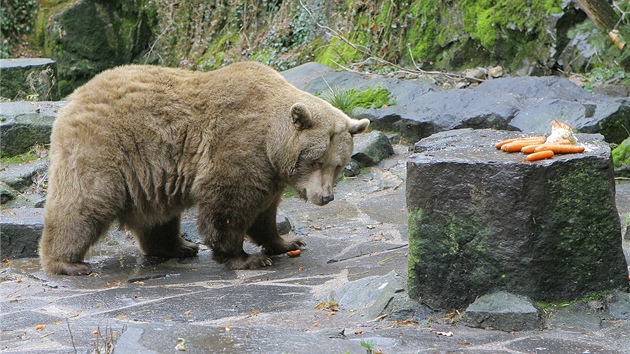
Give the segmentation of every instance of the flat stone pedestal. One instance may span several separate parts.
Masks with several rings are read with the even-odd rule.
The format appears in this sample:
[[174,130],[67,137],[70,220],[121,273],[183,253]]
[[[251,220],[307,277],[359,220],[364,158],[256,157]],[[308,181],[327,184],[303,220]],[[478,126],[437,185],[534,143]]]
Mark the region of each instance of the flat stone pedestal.
[[619,218],[615,204],[615,188],[609,147],[600,135],[578,134],[578,142],[588,148],[583,154],[557,155],[548,160],[526,162],[522,153],[507,153],[495,148],[494,144],[504,139],[522,136],[520,132],[462,129],[435,134],[418,142],[413,155],[407,159],[407,206],[409,214],[409,291],[411,296],[436,309],[465,308],[479,296],[502,290],[529,297],[536,301],[552,302],[578,299],[590,293],[628,286],[628,269],[623,253]]

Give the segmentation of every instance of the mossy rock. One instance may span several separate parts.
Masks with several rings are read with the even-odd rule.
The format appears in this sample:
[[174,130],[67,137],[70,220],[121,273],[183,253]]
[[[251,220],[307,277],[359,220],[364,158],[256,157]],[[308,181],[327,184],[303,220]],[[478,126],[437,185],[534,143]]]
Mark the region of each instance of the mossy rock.
[[42,1],[33,41],[43,48],[44,53],[57,61],[58,65],[61,95],[65,96],[99,72],[115,66],[132,62],[148,47],[151,36],[148,19],[144,11],[143,1],[137,2],[131,5],[121,1]]

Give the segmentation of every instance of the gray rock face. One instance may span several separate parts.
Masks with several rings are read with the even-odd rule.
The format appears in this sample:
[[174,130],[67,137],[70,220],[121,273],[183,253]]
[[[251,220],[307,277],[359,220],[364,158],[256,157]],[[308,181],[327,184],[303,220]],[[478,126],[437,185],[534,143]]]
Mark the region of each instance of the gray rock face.
[[603,95],[593,95],[566,79],[555,77],[519,77],[487,81],[475,88],[474,91],[487,92],[497,95],[512,95],[518,99],[520,108],[513,118],[509,122],[508,130],[518,130],[526,132],[543,133],[549,133],[549,120],[554,119],[568,123],[577,131],[585,133],[600,133],[605,136],[605,141],[619,143],[627,136],[627,132],[620,130],[620,124],[627,126],[630,122],[630,99],[614,98]]
[[38,253],[38,243],[43,231],[43,209],[30,208],[28,209],[21,209],[5,210],[0,216],[0,231],[1,257],[9,259],[28,257],[37,257]]
[[477,297],[498,290],[504,290],[540,301],[572,300],[593,292],[627,286],[627,265],[622,251],[620,223],[615,203],[613,172],[608,145],[597,135],[578,134],[579,142],[588,148],[584,154],[556,155],[553,159],[527,163],[521,153],[509,154],[495,148],[494,143],[520,134],[508,132],[463,129],[436,134],[415,144],[415,152],[407,161],[407,205],[409,216],[409,294],[434,308],[463,308]]
[[0,155],[5,156],[12,156],[26,152],[35,144],[46,144],[50,143],[50,136],[53,123],[59,110],[66,102],[30,102],[20,101],[20,102],[0,103]]
[[[289,70],[285,77],[312,94],[326,93],[330,88],[343,90],[354,89],[359,91],[380,86],[387,89],[396,103],[392,106],[367,109],[357,108],[351,112],[351,116],[370,119],[375,129],[400,132],[411,141],[417,141],[438,132],[462,128],[512,130],[541,133],[550,133],[549,122],[553,119],[569,123],[580,133],[601,133],[608,142],[620,143],[628,134],[621,126],[630,126],[630,99],[591,94],[570,81],[559,77],[519,77],[488,80],[473,89],[460,89],[444,90],[434,84],[417,79],[407,80],[370,75],[354,72],[339,72],[327,70],[319,65],[309,64]],[[305,76],[299,76],[302,71]]]
[[538,311],[534,306],[531,301],[524,297],[504,292],[498,292],[492,294],[481,296],[467,308],[463,318],[465,323],[472,327],[496,329],[509,332],[513,331],[517,331],[541,329],[543,325],[542,319]]
[[57,68],[56,64],[53,60],[44,58],[20,58],[16,59],[0,59],[0,76],[3,78],[0,81],[0,97],[16,100],[28,98],[36,101],[57,100],[59,96],[57,88]]

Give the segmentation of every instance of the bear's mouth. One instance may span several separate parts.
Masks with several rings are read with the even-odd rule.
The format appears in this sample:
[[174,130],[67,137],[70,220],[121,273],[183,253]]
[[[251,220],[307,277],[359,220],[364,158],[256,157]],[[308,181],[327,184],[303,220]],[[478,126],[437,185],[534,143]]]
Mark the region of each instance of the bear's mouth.
[[299,189],[297,192],[298,196],[302,199],[306,201],[308,201],[308,196],[307,191],[304,187],[303,189]]

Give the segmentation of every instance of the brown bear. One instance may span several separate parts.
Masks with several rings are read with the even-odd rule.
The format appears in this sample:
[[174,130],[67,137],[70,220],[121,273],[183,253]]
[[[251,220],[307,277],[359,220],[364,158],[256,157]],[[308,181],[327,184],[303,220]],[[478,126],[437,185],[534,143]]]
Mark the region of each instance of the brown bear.
[[[44,229],[39,251],[43,268],[47,273],[75,275],[90,274],[91,266],[83,261],[87,251],[106,231],[115,219],[134,234],[144,255],[167,257],[189,257],[197,254],[198,245],[183,239],[180,234],[180,218],[183,211],[195,205],[198,209],[198,232],[212,251],[214,260],[232,269],[251,269],[272,264],[268,256],[298,249],[306,243],[299,239],[286,241],[279,236],[276,227],[276,211],[285,187],[290,185],[301,198],[322,206],[333,200],[333,183],[349,161],[353,147],[352,135],[365,131],[370,121],[352,119],[323,100],[292,86],[276,71],[262,64],[243,62],[205,73],[153,66],[124,66],[103,72],[73,93],[55,121],[51,138],[49,180]],[[242,247],[246,236],[264,249],[262,254],[247,254]]]

